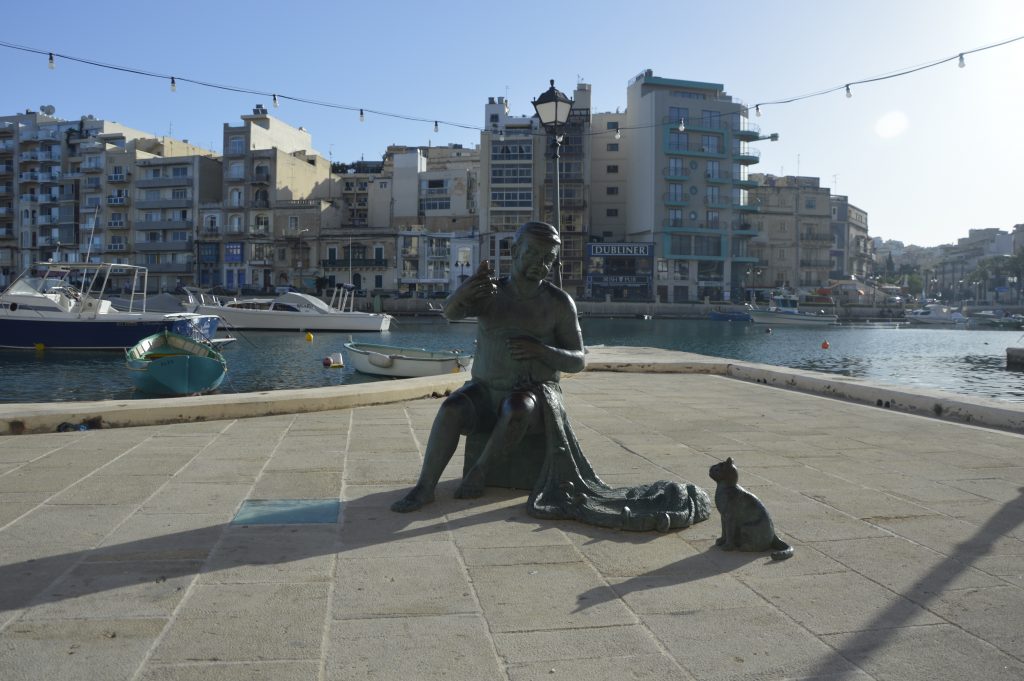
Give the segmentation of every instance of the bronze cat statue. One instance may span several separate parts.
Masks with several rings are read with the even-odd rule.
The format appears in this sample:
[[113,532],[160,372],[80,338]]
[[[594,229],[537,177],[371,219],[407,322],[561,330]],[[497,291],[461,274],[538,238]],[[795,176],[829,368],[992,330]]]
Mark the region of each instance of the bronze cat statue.
[[775,532],[773,523],[763,503],[753,494],[738,484],[738,471],[731,456],[724,461],[710,467],[709,475],[717,484],[714,498],[716,507],[721,517],[722,536],[716,540],[716,545],[727,551],[735,550],[755,552],[772,551],[771,558],[775,560],[787,559],[794,554],[793,548],[781,540]]

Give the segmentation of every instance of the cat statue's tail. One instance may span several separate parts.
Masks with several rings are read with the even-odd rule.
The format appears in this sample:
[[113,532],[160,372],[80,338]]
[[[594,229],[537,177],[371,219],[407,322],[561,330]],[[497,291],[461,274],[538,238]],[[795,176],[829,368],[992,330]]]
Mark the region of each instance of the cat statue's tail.
[[794,552],[793,547],[787,544],[776,535],[773,539],[770,548],[772,549],[771,558],[774,560],[784,560],[793,556]]

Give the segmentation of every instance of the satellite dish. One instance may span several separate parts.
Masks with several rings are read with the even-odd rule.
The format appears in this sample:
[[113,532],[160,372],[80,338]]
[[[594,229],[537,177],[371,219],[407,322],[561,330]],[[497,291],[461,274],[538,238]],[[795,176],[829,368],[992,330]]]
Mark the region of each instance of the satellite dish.
[[55,111],[55,107],[52,105],[43,105],[39,108],[41,112],[46,115],[52,115]]

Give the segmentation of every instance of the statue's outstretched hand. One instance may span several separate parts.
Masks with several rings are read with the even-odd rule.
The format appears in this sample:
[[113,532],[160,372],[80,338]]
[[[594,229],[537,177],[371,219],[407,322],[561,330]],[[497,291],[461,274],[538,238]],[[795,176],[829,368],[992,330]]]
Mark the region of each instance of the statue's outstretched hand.
[[452,302],[464,305],[474,305],[497,293],[497,281],[493,276],[493,272],[490,261],[484,259],[480,264],[475,274],[466,279],[452,295]]

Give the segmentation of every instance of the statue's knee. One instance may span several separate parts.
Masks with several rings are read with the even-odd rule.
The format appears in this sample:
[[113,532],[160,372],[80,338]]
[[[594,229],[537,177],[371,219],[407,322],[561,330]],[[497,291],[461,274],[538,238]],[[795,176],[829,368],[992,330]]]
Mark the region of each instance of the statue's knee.
[[529,418],[536,406],[536,401],[532,394],[528,393],[513,393],[504,401],[503,408],[503,415],[510,420],[517,421]]

